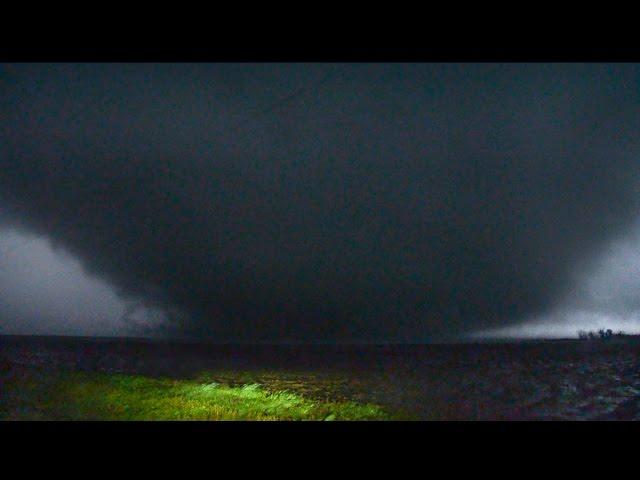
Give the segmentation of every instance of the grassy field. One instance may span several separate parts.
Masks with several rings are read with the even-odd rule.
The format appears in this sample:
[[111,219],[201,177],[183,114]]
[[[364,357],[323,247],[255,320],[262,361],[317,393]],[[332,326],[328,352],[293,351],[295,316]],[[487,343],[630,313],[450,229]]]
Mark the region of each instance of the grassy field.
[[0,419],[109,419],[338,420],[600,420],[605,419],[640,420],[640,342],[627,343],[566,341],[426,346],[267,346],[220,345],[141,341],[134,339],[102,339],[43,337],[0,337]]
[[377,405],[345,401],[318,400],[287,391],[274,391],[265,389],[256,384],[233,386],[199,380],[160,379],[134,375],[99,373],[68,372],[51,375],[28,375],[18,376],[4,383],[3,401],[0,405],[0,418],[8,420],[380,420],[391,419],[390,415]]

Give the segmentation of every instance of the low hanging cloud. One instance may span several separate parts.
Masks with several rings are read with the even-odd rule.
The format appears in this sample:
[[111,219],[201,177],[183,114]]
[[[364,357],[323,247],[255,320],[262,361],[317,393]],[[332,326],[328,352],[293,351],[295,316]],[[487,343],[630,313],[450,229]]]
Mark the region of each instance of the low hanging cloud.
[[77,261],[61,252],[53,250],[46,240],[32,235],[25,235],[12,229],[0,229],[0,301],[2,308],[0,312],[0,334],[90,334],[113,335],[124,330],[119,320],[125,305],[109,286],[97,279],[86,275]]
[[141,299],[128,301],[114,291],[113,287],[96,276],[88,274],[79,262],[60,248],[54,248],[46,238],[7,227],[0,229],[0,334],[41,335],[161,336],[170,321],[169,315],[176,315],[176,311],[147,304]]
[[580,330],[593,331],[604,329],[631,334],[640,334],[640,216],[630,230],[622,236],[613,240],[594,258],[589,262],[583,262],[580,269],[575,270],[564,296],[560,297],[556,305],[543,315],[535,317],[516,325],[512,325],[471,333],[470,338],[546,338],[558,338],[575,337]]
[[630,229],[639,212],[640,146],[640,67],[633,65],[365,65],[69,65],[2,65],[0,168],[1,222],[47,238],[81,263],[88,272],[113,287],[123,302],[165,311],[167,333],[226,340],[387,341],[422,341],[457,338],[470,332],[513,326],[557,307],[575,283],[572,275],[600,256],[603,248]]

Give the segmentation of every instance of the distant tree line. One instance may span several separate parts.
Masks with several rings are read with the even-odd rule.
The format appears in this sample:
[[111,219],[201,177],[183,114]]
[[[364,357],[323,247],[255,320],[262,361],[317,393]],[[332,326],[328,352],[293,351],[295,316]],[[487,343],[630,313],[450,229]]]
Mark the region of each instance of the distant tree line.
[[613,337],[622,337],[626,335],[623,331],[619,331],[615,333],[610,329],[599,329],[597,332],[593,331],[579,330],[578,335],[579,339],[584,340],[592,340],[599,339],[604,340],[609,339]]

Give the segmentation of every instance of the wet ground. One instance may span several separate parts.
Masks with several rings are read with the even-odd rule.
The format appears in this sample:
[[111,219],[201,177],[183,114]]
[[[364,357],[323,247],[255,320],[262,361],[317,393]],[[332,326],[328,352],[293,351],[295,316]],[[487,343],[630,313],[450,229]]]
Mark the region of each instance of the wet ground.
[[640,344],[636,341],[558,341],[500,344],[410,346],[232,346],[128,340],[39,337],[0,337],[0,401],[2,382],[13,376],[36,372],[44,376],[55,370],[75,370],[132,373],[154,377],[199,378],[231,385],[258,383],[267,389],[292,391],[313,398],[342,400],[346,399],[379,404],[391,410],[405,412],[409,418],[439,420],[640,420]]

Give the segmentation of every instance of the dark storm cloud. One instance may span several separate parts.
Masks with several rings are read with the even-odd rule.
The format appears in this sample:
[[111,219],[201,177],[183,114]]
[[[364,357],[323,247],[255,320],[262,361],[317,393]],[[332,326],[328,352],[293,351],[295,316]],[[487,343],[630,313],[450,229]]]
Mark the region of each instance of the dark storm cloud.
[[640,67],[627,65],[5,65],[1,71],[0,197],[3,202],[4,220],[47,236],[81,260],[87,269],[112,283],[125,296],[175,311],[177,331],[220,339],[268,340],[272,339],[421,341],[452,337],[471,330],[503,325],[549,307],[566,288],[572,271],[633,220],[638,212],[640,161]]

